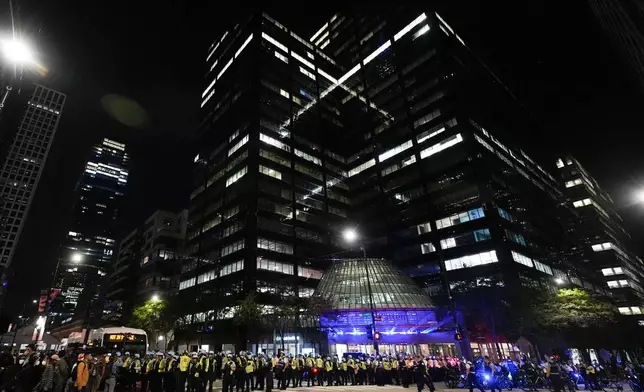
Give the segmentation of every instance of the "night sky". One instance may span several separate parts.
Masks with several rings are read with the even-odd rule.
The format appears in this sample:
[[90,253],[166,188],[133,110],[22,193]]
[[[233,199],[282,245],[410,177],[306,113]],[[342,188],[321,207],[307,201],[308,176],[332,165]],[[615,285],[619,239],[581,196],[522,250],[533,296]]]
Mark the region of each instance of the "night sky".
[[[17,312],[24,302],[36,298],[41,287],[49,286],[56,259],[58,245],[64,236],[72,205],[74,189],[89,153],[89,146],[103,137],[111,137],[127,143],[132,159],[130,178],[121,222],[121,233],[127,233],[155,210],[161,208],[176,210],[186,206],[192,153],[187,149],[189,136],[195,130],[203,80],[204,59],[211,40],[234,15],[224,14],[223,2],[150,0],[95,2],[64,0],[26,0],[21,2],[22,29],[38,46],[41,59],[51,70],[47,84],[69,95],[67,104],[20,243],[6,306],[8,312]],[[641,107],[644,102],[644,94],[634,82],[617,51],[601,30],[584,1],[551,2],[527,1],[440,0],[432,2],[465,41],[509,87],[526,108],[541,130],[537,134],[517,129],[517,138],[524,141],[524,149],[550,170],[554,171],[553,153],[570,150],[612,195],[639,240],[644,207],[632,203],[632,191],[644,183],[644,156],[641,152],[644,126]],[[336,10],[315,9],[307,1],[265,10],[278,20],[307,37],[313,34]],[[127,127],[108,115],[101,105],[101,99],[109,93],[135,100],[144,110],[138,114],[146,121],[135,127]],[[1,9],[2,32],[8,31],[6,9]],[[356,7],[364,7],[364,12],[375,12],[376,6],[370,2]]]

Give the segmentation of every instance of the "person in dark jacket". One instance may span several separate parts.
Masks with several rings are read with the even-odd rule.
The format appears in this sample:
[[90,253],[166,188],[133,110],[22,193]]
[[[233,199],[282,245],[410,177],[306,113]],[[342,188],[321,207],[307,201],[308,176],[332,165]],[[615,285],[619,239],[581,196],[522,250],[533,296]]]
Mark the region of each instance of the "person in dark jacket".
[[15,392],[32,392],[38,381],[36,372],[35,365],[38,360],[38,355],[31,355],[25,359],[25,362],[21,369],[16,376]]

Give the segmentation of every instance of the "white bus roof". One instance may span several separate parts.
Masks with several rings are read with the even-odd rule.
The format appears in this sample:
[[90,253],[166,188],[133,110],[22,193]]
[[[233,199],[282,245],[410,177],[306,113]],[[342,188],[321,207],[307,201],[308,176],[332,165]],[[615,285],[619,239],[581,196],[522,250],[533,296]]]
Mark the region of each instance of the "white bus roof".
[[101,328],[97,330],[99,333],[110,334],[121,334],[126,333],[133,334],[146,335],[147,337],[147,333],[144,330],[140,329],[125,327],[109,327],[105,328]]

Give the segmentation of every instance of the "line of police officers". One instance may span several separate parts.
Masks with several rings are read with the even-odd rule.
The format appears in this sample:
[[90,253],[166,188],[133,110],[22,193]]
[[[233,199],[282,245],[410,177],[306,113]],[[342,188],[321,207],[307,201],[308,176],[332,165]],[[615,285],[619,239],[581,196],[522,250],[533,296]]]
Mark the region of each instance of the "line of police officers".
[[274,379],[277,379],[277,388],[284,390],[288,387],[301,387],[305,381],[307,386],[356,385],[369,385],[402,384],[405,388],[414,383],[421,390],[425,383],[432,392],[435,388],[427,368],[432,366],[430,358],[394,356],[360,356],[354,359],[350,354],[347,358],[306,355],[288,356],[283,354],[270,357],[264,354],[253,355],[242,351],[238,355],[209,352],[176,355],[172,352],[166,353],[149,353],[142,359],[137,353],[133,356],[126,352],[121,373],[119,377],[119,384],[127,389],[134,390],[140,380],[141,392],[187,392],[212,392],[214,382],[221,376],[223,392],[261,390],[271,391],[274,386]]

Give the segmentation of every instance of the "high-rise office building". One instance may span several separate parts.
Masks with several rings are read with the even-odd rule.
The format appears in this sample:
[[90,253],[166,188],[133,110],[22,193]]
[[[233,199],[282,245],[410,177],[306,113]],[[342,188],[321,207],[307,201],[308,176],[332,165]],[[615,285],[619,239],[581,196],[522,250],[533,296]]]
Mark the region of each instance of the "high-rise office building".
[[[356,247],[343,242],[342,233],[347,226],[357,228],[366,257],[385,257],[413,278],[427,293],[444,299],[451,290],[459,307],[489,310],[471,302],[485,298],[488,305],[512,290],[549,290],[560,284],[581,286],[600,293],[606,291],[593,272],[584,269],[577,244],[566,223],[575,218],[574,207],[566,206],[556,180],[512,140],[512,134],[531,126],[513,97],[468,48],[451,26],[433,11],[394,11],[386,15],[334,15],[309,41],[265,14],[255,14],[221,34],[206,53],[206,78],[201,105],[202,115],[188,218],[187,253],[196,257],[183,265],[179,293],[193,299],[192,320],[199,323],[222,317],[218,308],[253,292],[267,312],[287,295],[310,296],[331,260]],[[490,342],[471,343],[474,353],[498,355]],[[269,335],[258,337],[253,350],[274,340]],[[216,294],[218,302],[206,299]],[[453,341],[433,342],[452,345]]]
[[580,213],[575,230],[581,238],[582,243],[592,267],[600,273],[606,286],[610,291],[618,306],[618,310],[622,315],[638,316],[638,322],[644,324],[644,284],[644,265],[641,258],[633,252],[633,240],[624,227],[623,219],[617,211],[610,195],[603,190],[598,183],[573,156],[564,155],[556,159],[556,165],[559,171],[561,184],[567,197],[567,202]]
[[158,210],[147,219],[143,226],[132,231],[120,241],[117,260],[109,278],[109,285],[106,291],[106,304],[103,318],[107,323],[127,322],[133,308],[152,298],[164,299],[178,291],[180,266],[182,258],[180,253],[186,233],[187,215],[187,210],[177,213]]
[[[26,104],[16,132],[4,140],[12,140],[0,169],[0,200],[2,200],[5,220],[4,230],[0,235],[0,267],[5,268],[11,263],[15,255],[16,248],[51,146],[65,103],[66,95],[38,84],[29,87],[33,89]],[[3,134],[14,131],[4,129]]]
[[644,4],[639,0],[589,0],[590,8],[597,18],[602,28],[617,48],[633,77],[633,80],[637,81],[640,91],[644,93]]
[[104,277],[111,271],[113,261],[117,250],[116,231],[121,202],[128,179],[129,158],[124,144],[106,138],[92,147],[92,153],[86,164],[76,190],[76,202],[73,209],[71,224],[61,249],[54,286],[62,291],[50,311],[56,315],[52,319],[54,324],[71,321],[74,315],[78,318],[83,318],[92,300],[98,298],[101,288],[105,281]]

